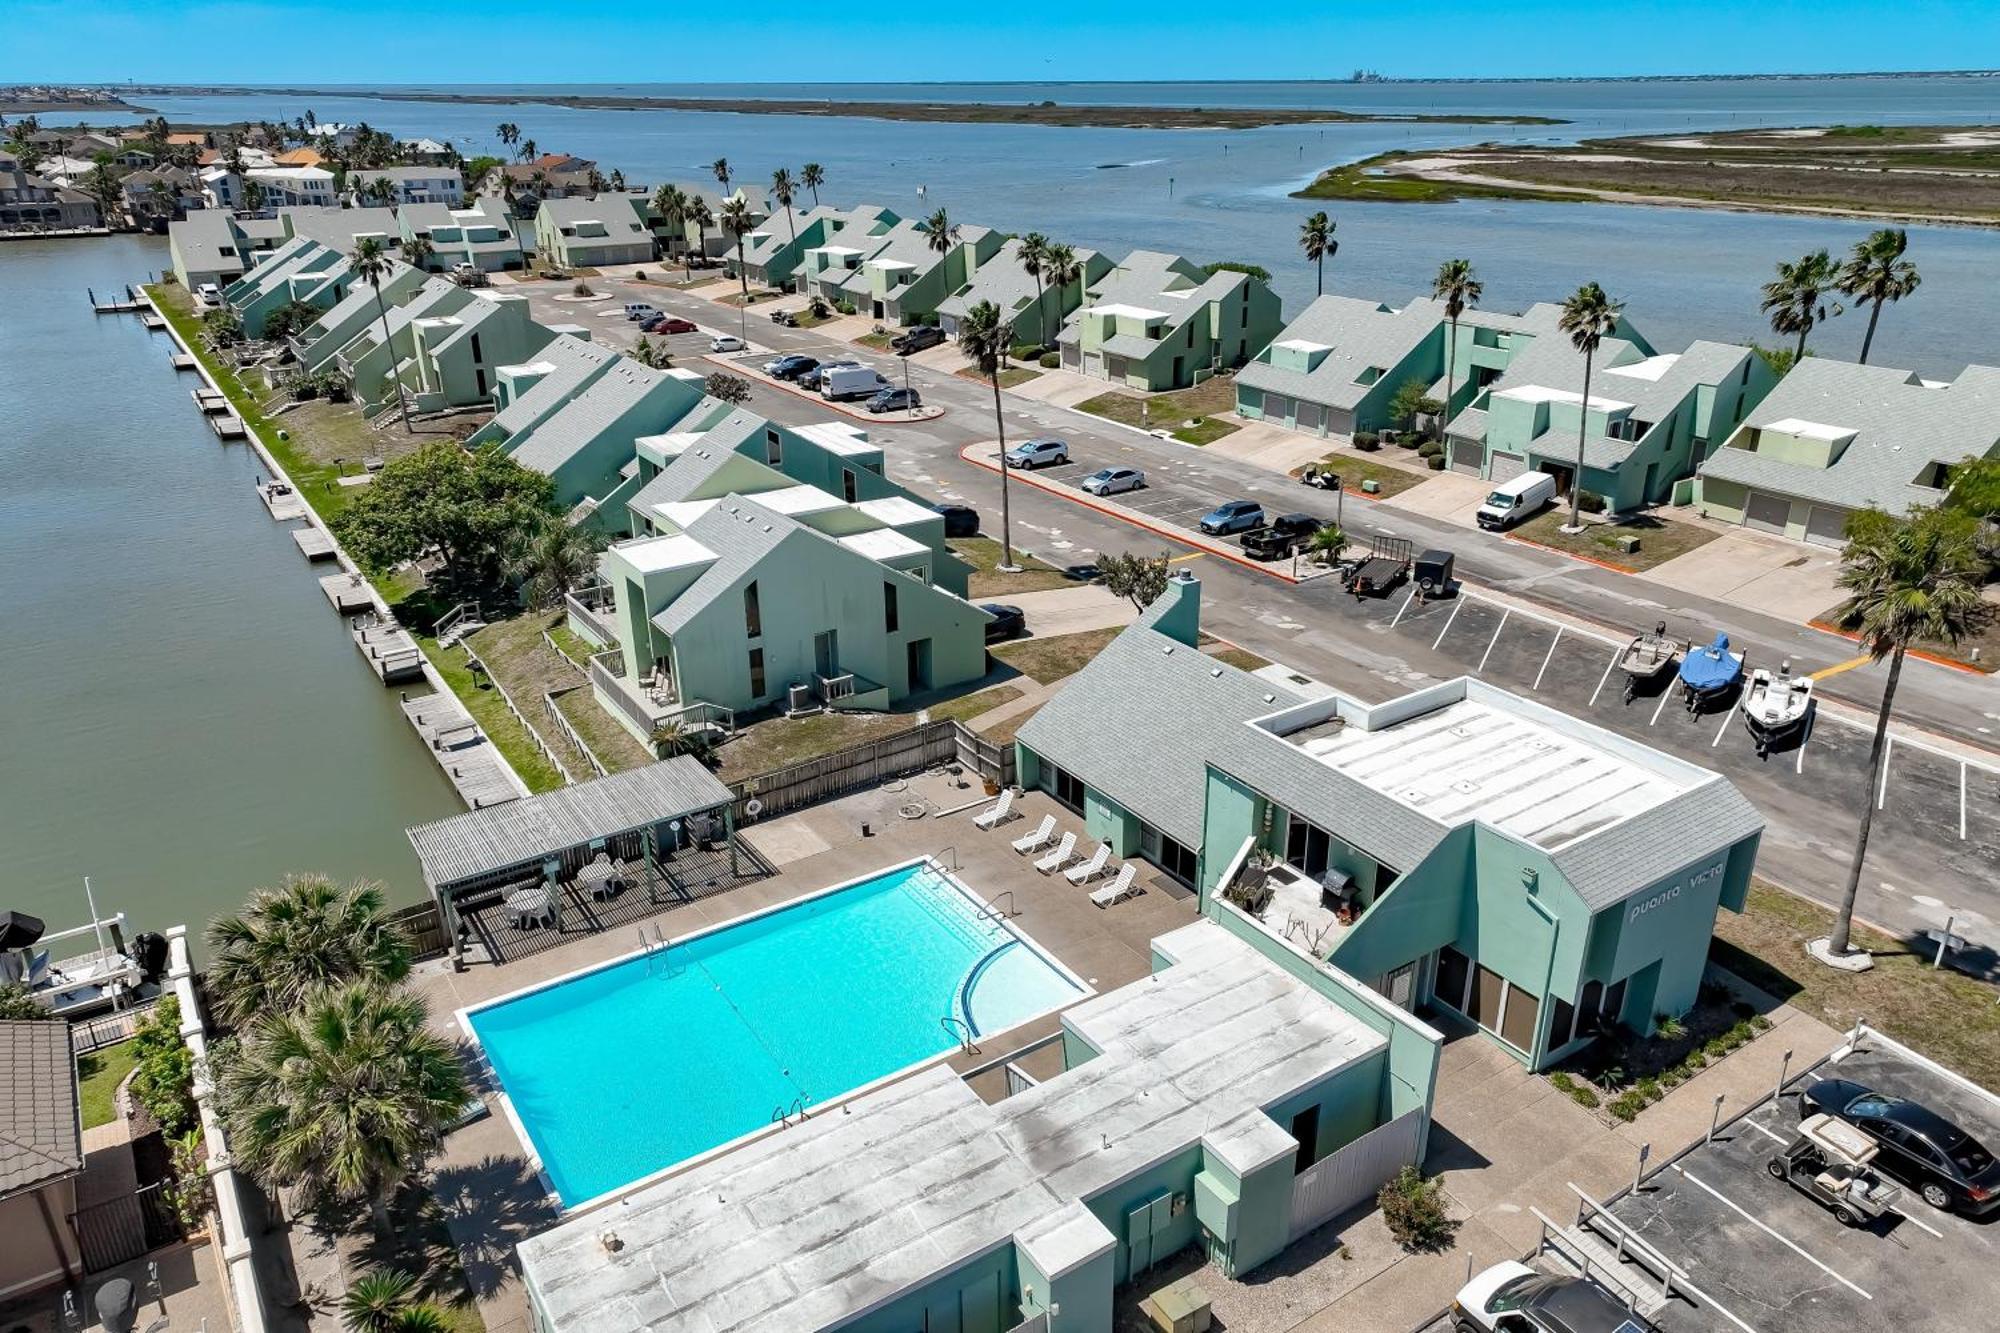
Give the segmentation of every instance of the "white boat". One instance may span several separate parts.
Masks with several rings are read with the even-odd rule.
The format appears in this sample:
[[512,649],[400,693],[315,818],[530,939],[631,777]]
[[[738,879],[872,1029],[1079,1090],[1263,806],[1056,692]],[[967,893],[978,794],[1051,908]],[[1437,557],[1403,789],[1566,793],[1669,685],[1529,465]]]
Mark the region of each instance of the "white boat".
[[86,879],[92,919],[88,925],[46,934],[40,919],[20,912],[0,913],[0,985],[23,985],[34,999],[60,1018],[77,1018],[142,1002],[157,995],[165,957],[164,939],[142,934],[127,944],[123,912],[100,919]]
[[1741,705],[1745,723],[1753,738],[1760,758],[1766,757],[1775,744],[1788,739],[1805,725],[1812,703],[1813,680],[1808,676],[1793,677],[1787,660],[1776,674],[1765,667],[1752,671]]

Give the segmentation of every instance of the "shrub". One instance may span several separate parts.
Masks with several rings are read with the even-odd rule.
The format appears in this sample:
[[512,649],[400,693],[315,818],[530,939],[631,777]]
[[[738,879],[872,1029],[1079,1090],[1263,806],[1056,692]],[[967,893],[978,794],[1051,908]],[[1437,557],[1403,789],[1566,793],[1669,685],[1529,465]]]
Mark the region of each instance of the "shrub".
[[835,307],[842,316],[852,316],[858,313],[852,300],[842,299]]
[[827,319],[830,313],[830,309],[823,297],[815,295],[810,299],[808,310],[814,319]]
[[1606,1108],[1611,1115],[1622,1122],[1628,1123],[1634,1120],[1639,1112],[1645,1108],[1646,1100],[1635,1091],[1630,1091],[1613,1100]]
[[1580,1082],[1567,1072],[1558,1071],[1550,1075],[1552,1085],[1583,1107],[1591,1109],[1597,1108],[1601,1104],[1601,1100],[1595,1091],[1586,1084]]
[[1371,452],[1380,448],[1380,437],[1378,433],[1373,431],[1363,431],[1357,433],[1353,436],[1352,443],[1357,450],[1365,452]]
[[1686,1027],[1678,1016],[1663,1013],[1655,1016],[1656,1035],[1667,1040],[1676,1040],[1686,1035]]
[[1441,454],[1433,454],[1428,457],[1427,462],[1431,471],[1443,471],[1446,465],[1446,458]]
[[1604,512],[1607,506],[1604,497],[1594,492],[1587,490],[1582,490],[1578,497],[1578,506],[1582,512],[1593,514],[1600,514]]
[[646,281],[646,275],[643,269],[635,270],[634,277],[636,281],[642,282]]
[[1224,898],[1252,916],[1259,916],[1266,908],[1274,895],[1275,890],[1263,875],[1252,876],[1245,874],[1224,890]]
[[40,1021],[54,1019],[53,1012],[36,1001],[26,986],[18,983],[10,983],[0,987],[0,1021]]
[[194,1125],[197,1116],[192,1095],[194,1057],[179,1033],[181,1015],[176,997],[170,996],[160,1001],[137,1027],[132,1038],[135,1064],[131,1088],[139,1103],[169,1136],[178,1136]]
[[1382,1186],[1376,1197],[1386,1225],[1400,1246],[1407,1251],[1443,1249],[1448,1245],[1458,1225],[1448,1214],[1444,1201],[1441,1179],[1426,1180],[1414,1166],[1405,1165],[1391,1181]]
[[1419,456],[1427,459],[1442,453],[1442,446],[1435,440],[1427,439],[1418,446]]
[[1021,363],[1032,363],[1038,360],[1042,354],[1042,350],[1038,345],[1027,343],[1021,343],[1013,346],[1009,352],[1009,356],[1014,360]]
[[579,280],[573,284],[572,295],[581,298],[596,295],[586,281]]
[[1059,353],[1051,351],[1040,355],[1039,364],[1042,368],[1049,369],[1057,368],[1060,363]]

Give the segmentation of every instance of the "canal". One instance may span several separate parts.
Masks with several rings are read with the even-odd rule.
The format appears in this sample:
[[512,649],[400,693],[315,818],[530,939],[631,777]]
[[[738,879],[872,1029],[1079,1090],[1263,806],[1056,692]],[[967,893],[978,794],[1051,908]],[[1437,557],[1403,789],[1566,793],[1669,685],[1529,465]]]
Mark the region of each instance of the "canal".
[[93,316],[84,290],[112,291],[168,265],[163,238],[123,237],[0,244],[0,630],[0,842],[8,859],[0,909],[28,910],[57,930],[86,921],[81,878],[91,875],[101,911],[125,910],[136,930],[202,924],[290,871],[382,880],[396,903],[417,901],[423,889],[403,827],[463,809],[394,706],[396,698],[363,665],[285,530],[270,520],[251,487],[262,463],[245,445],[221,446],[188,399],[195,377],[169,367],[169,335],[148,333],[135,316]]

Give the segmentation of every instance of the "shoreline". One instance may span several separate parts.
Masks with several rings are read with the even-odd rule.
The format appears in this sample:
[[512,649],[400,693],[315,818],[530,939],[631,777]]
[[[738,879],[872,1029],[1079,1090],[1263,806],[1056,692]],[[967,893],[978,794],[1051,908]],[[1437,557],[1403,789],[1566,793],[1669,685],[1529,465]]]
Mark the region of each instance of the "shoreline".
[[225,86],[171,89],[162,86],[134,90],[135,97],[151,93],[185,97],[260,96],[367,99],[380,101],[470,105],[542,105],[575,110],[656,111],[849,118],[934,123],[1037,125],[1071,128],[1170,129],[1251,129],[1285,125],[1350,123],[1548,126],[1567,124],[1567,120],[1536,115],[1398,114],[1303,108],[1194,107],[1037,103],[924,102],[638,96],[602,94],[466,93]]

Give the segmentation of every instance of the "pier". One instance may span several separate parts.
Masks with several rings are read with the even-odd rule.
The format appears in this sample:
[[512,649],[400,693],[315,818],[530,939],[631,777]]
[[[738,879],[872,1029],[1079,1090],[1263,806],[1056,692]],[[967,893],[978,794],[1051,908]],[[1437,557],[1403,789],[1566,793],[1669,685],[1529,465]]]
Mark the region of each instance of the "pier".
[[190,390],[191,397],[200,411],[206,415],[215,415],[231,411],[231,407],[227,398],[219,389],[205,387]]
[[494,745],[450,692],[441,692],[414,699],[404,696],[401,706],[405,716],[417,730],[430,752],[469,808],[478,809],[519,799],[524,793],[512,771]]
[[358,573],[343,572],[319,579],[321,589],[338,613],[345,615],[371,610],[375,606],[371,587]]
[[350,632],[358,650],[384,685],[424,675],[424,656],[416,642],[408,632],[392,621],[384,621],[371,614],[357,619]]
[[209,424],[220,440],[247,439],[248,430],[242,419],[232,411],[218,414],[211,414],[207,418]]
[[[105,298],[98,297],[94,289],[86,289],[94,313],[101,315],[149,312],[152,308],[135,286],[128,284],[121,294],[115,294]],[[84,232],[80,231],[74,234],[109,234]],[[160,326],[165,327],[165,320],[160,320]]]
[[306,559],[311,562],[333,559],[337,554],[337,549],[330,536],[317,527],[308,526],[292,530],[292,538]]
[[199,367],[195,358],[190,354],[178,351],[170,351],[169,356],[170,363],[176,371],[197,371]]
[[306,516],[307,510],[303,500],[288,482],[259,480],[255,484],[255,488],[273,519],[277,521],[288,521]]

